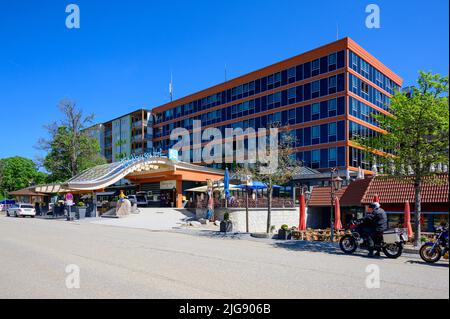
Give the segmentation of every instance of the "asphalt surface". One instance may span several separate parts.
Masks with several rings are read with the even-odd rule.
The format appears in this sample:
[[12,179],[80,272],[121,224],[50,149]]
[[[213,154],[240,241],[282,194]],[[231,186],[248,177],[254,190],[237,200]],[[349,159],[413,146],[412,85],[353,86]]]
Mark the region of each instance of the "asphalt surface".
[[[252,298],[449,298],[449,275],[448,262],[441,262],[435,265],[424,264],[417,255],[406,255],[396,260],[368,258],[362,255],[346,256],[330,245],[325,245],[292,241],[282,242],[267,240],[248,240],[240,236],[223,237],[212,232],[191,231],[155,231],[95,224],[88,222],[68,222],[60,220],[19,219],[0,216],[0,298]],[[379,271],[380,288],[368,288],[366,282]],[[75,269],[79,269],[79,288],[68,289],[66,283],[73,287],[77,277]],[[75,268],[65,268],[75,264]]]

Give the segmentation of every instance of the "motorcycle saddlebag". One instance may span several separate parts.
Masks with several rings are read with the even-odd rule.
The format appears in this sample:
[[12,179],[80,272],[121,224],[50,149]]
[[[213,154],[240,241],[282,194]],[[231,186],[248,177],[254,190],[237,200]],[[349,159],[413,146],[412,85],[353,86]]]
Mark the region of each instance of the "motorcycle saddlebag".
[[400,238],[399,233],[396,229],[391,229],[393,230],[388,230],[383,233],[383,238],[385,243],[388,244],[393,244],[399,242],[400,242]]

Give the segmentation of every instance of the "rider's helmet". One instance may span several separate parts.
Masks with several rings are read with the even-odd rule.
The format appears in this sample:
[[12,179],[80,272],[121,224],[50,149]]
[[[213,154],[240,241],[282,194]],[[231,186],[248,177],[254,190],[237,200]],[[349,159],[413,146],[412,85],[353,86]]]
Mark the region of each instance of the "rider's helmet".
[[378,202],[374,202],[370,204],[369,203],[369,208],[374,209],[376,209],[380,207],[380,204]]

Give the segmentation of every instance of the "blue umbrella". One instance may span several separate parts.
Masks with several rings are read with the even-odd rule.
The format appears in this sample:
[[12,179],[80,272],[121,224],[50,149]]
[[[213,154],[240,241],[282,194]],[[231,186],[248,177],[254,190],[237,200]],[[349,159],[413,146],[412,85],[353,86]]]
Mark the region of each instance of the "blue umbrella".
[[[260,189],[267,189],[268,187],[266,184],[259,181],[253,181],[252,183],[248,185],[244,184],[240,185],[237,185],[236,188],[245,189],[259,190]],[[279,188],[281,187],[277,185],[273,185],[273,188]]]
[[225,169],[224,180],[224,190],[226,199],[228,199],[230,196],[229,184],[230,180],[228,168]]

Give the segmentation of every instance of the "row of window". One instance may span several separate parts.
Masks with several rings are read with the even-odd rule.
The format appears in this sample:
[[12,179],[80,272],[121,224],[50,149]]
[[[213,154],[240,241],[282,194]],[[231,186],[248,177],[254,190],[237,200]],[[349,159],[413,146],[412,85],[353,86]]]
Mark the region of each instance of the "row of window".
[[354,70],[361,75],[386,91],[391,94],[393,94],[400,88],[397,84],[386,76],[381,72],[374,67],[356,54],[350,50],[349,55],[349,67]]
[[[235,119],[250,115],[256,114],[281,107],[310,100],[314,98],[322,97],[344,91],[345,85],[344,73],[317,81],[319,86],[319,91],[314,91],[312,83],[309,83],[276,93],[261,97],[224,108],[199,115],[180,121],[170,123],[154,129],[155,138],[169,135],[172,130],[178,127],[183,127],[187,129],[192,129],[192,124],[193,120],[201,120],[203,126],[213,125],[218,123]],[[341,114],[338,109],[344,105],[339,105],[335,99],[329,102],[316,103],[312,104],[312,120],[335,116],[334,114]],[[334,78],[335,87],[329,87],[330,82]]]
[[[346,137],[345,130],[345,121],[338,121],[309,127],[301,128],[287,132],[282,132],[279,136],[280,141],[282,140],[284,135],[288,134],[292,135],[292,141],[296,144],[292,146],[299,147],[330,143],[340,141],[344,141]],[[179,141],[175,141],[167,139],[155,143],[156,148],[167,149],[171,148]],[[226,135],[225,127],[221,127],[219,128],[224,138]],[[244,122],[242,126],[235,126],[240,127],[245,130],[249,127],[254,127],[252,126],[246,126]],[[190,139],[191,143],[191,146],[194,146],[194,140],[192,134]],[[247,139],[245,139],[245,146],[247,146]],[[277,116],[274,117],[278,120]],[[250,122],[254,121],[253,118]]]
[[[304,123],[321,119],[331,118],[337,116],[344,115],[345,111],[345,97],[341,97],[320,102],[309,105],[300,106],[292,109],[252,118],[242,121],[235,122],[227,125],[217,126],[223,132],[226,127],[236,128],[240,127],[244,129],[251,127],[256,129],[261,128],[269,128],[272,124],[276,123],[282,126],[298,124]],[[166,131],[172,127],[175,128],[175,123],[171,123],[168,128],[164,126],[165,130],[158,128],[155,130],[162,136],[169,136],[172,131]],[[193,127],[193,118],[185,120],[182,127],[191,130]]]
[[[365,139],[369,138],[368,143],[370,139],[378,136],[383,133],[378,132],[359,124],[352,121],[349,121],[349,139],[351,140],[355,140],[360,138]],[[381,151],[388,153],[393,154],[393,150],[391,149],[378,149]],[[375,147],[375,145],[367,145],[370,146]]]
[[332,148],[325,148],[308,151],[300,152],[296,153],[296,157],[298,161],[302,161],[304,166],[309,167],[315,169],[321,169],[346,166],[346,152],[345,147],[334,147]]
[[194,113],[216,106],[228,103],[273,89],[304,80],[318,75],[327,73],[345,67],[345,51],[339,51],[312,61],[304,63],[299,65],[256,80],[209,96],[165,111],[155,116],[155,120],[157,124],[163,122],[171,120],[175,118],[188,115]]
[[349,90],[357,95],[379,107],[385,110],[389,111],[391,101],[389,97],[382,93],[374,87],[366,82],[362,81],[359,77],[352,75],[354,74],[349,74]]
[[350,111],[349,109],[350,115],[351,115],[370,124],[377,126],[379,126],[379,122],[375,119],[375,115],[380,115],[381,113],[370,106],[357,100],[350,96],[349,101]]
[[[360,167],[363,169],[368,170],[372,170],[373,167],[375,163],[374,160],[376,161],[377,156],[367,154],[367,152],[363,150],[351,147],[349,148],[350,160],[350,166],[355,167]],[[378,167],[378,171],[381,173],[383,169],[382,167]]]

